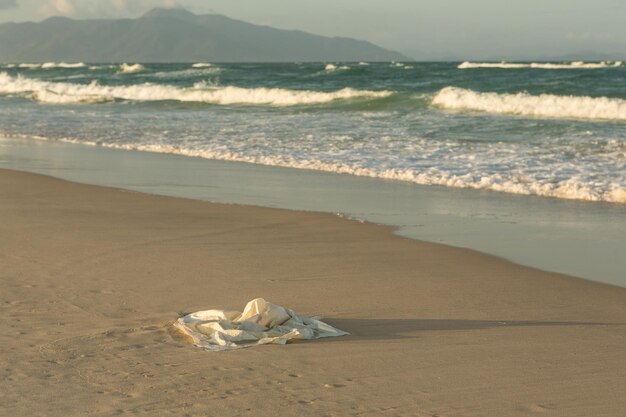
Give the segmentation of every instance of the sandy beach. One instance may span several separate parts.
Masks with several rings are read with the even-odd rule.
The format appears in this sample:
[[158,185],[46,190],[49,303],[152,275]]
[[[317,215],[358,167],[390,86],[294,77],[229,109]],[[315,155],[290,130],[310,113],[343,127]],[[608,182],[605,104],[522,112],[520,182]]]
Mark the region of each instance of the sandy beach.
[[[623,416],[625,412],[624,379],[626,372],[626,289],[524,267],[481,253],[397,237],[390,228],[343,219],[332,215],[185,200],[67,182],[34,174],[0,169],[0,347],[0,415],[7,416],[323,416]],[[209,353],[188,344],[172,330],[172,323],[184,313],[207,308],[240,309],[254,297],[261,297],[306,315],[317,315],[351,336],[278,346],[264,346],[230,352]]]

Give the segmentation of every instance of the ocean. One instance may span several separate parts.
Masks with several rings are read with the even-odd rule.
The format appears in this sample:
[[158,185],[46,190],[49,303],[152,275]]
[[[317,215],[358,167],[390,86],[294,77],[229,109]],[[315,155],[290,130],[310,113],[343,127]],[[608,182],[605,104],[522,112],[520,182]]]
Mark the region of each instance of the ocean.
[[157,64],[20,63],[0,65],[0,167],[40,173],[74,181],[199,200],[326,212],[357,220],[389,225],[406,237],[474,249],[530,266],[626,287],[626,66],[620,62],[518,63],[360,63],[223,64],[213,63]]
[[626,200],[626,65],[619,62],[577,62],[555,63],[365,63],[220,64],[216,63],[161,64],[16,63],[0,65],[0,136],[79,144],[331,172],[436,186],[475,189],[552,198],[625,204]]

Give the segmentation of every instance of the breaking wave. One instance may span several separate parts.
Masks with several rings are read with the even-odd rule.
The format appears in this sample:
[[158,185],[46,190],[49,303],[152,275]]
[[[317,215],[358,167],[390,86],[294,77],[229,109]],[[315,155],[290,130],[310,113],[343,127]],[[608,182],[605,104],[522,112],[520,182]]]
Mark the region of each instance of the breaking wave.
[[392,62],[390,66],[392,67],[406,69],[411,69],[415,68],[411,65],[408,65],[404,63],[400,62]]
[[[161,79],[176,78],[196,77],[221,74],[222,68],[214,66],[209,67],[203,67],[191,68],[175,71],[163,71],[146,74],[146,77]],[[198,86],[199,84],[195,85]]]
[[121,73],[133,73],[142,71],[146,68],[144,66],[138,63],[134,64],[132,64],[122,63],[119,68]]
[[39,68],[43,65],[41,64],[23,63],[17,65],[18,68],[34,69]]
[[68,63],[62,62],[58,63],[52,62],[48,62],[41,65],[41,69],[67,68],[82,68],[86,67],[86,64],[82,62],[76,63]]
[[522,172],[511,171],[509,175],[504,176],[500,173],[458,174],[434,167],[424,170],[408,168],[366,167],[344,161],[323,161],[314,157],[295,157],[291,155],[253,155],[231,150],[198,148],[157,143],[115,143],[97,142],[65,138],[60,141],[127,150],[172,154],[216,160],[242,162],[256,164],[327,172],[408,182],[424,185],[435,185],[458,188],[478,189],[524,195],[532,195],[564,199],[592,201],[601,201],[626,204],[626,188],[618,183],[594,184],[581,177],[572,177],[567,179],[545,178],[534,178]]
[[614,68],[622,66],[622,61],[614,61],[616,62],[607,61],[596,63],[588,63],[581,61],[576,61],[569,63],[510,63],[503,61],[499,63],[490,62],[482,63],[477,63],[466,61],[457,66],[457,68],[462,69],[488,68],[511,69],[533,68],[536,69],[591,69]]
[[77,68],[83,68],[87,66],[84,62],[74,63],[69,63],[61,62],[57,63],[53,62],[47,62],[45,63],[31,63],[9,64],[7,66],[7,68],[33,69],[49,69],[62,68],[66,69]]
[[191,66],[194,68],[205,68],[210,67],[213,65],[209,63],[195,63]]
[[445,87],[437,93],[433,99],[432,104],[443,109],[456,110],[468,110],[502,114],[508,114],[533,117],[589,119],[596,120],[609,120],[626,121],[626,100],[617,98],[576,96],[561,96],[548,94],[532,95],[527,93],[507,94],[502,94],[490,92],[484,93],[456,87]]
[[340,66],[333,64],[330,63],[325,66],[325,71],[328,72],[333,72],[339,70],[348,70],[351,68],[348,66],[344,66],[346,65]]
[[88,67],[88,69],[93,71],[98,70],[115,69],[119,69],[120,67],[119,65],[115,65],[109,64],[107,65],[93,65]]
[[311,104],[322,104],[340,100],[385,98],[394,93],[390,91],[372,91],[347,88],[330,92],[303,90],[292,90],[280,88],[246,88],[231,86],[211,86],[206,83],[198,83],[189,89],[169,85],[141,84],[126,86],[109,86],[101,85],[94,81],[89,84],[77,84],[58,82],[51,82],[19,76],[13,77],[5,73],[0,73],[0,94],[20,95],[44,103],[58,104],[81,103],[94,103],[119,100],[138,101],[172,101],[204,103],[222,105],[250,105],[293,106]]

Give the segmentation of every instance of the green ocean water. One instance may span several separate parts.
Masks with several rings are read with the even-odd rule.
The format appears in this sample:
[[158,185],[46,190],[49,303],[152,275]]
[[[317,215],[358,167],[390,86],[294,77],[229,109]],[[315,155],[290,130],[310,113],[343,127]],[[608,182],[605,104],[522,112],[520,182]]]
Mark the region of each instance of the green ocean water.
[[90,145],[340,173],[428,185],[486,190],[564,199],[626,203],[626,66],[621,63],[336,63],[228,64],[210,63],[164,64],[17,63],[0,65],[0,136],[80,143]]

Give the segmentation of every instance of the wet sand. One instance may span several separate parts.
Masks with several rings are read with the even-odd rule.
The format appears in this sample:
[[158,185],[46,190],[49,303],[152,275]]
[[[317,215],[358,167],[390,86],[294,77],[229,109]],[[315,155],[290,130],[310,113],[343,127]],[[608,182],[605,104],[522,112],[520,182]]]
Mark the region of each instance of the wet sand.
[[501,257],[526,266],[620,286],[626,288],[626,205],[544,198],[446,187],[429,186],[355,176],[228,161],[210,160],[177,155],[115,149],[71,143],[23,138],[5,138],[0,136],[0,168],[31,172],[75,182],[123,189],[151,194],[221,203],[249,205],[336,214],[398,228],[393,232],[413,239],[466,248]]
[[[160,197],[107,188],[71,183],[33,174],[0,170],[0,341],[0,414],[10,416],[85,416],[141,415],[152,416],[347,416],[351,415],[430,416],[623,416],[626,404],[623,388],[626,371],[626,289],[524,267],[481,253],[396,237],[389,228],[347,220],[330,215]],[[260,296],[306,315],[318,315],[352,336],[278,346],[264,346],[230,352],[209,353],[189,345],[170,326],[183,313],[206,308],[241,309],[248,300]]]

